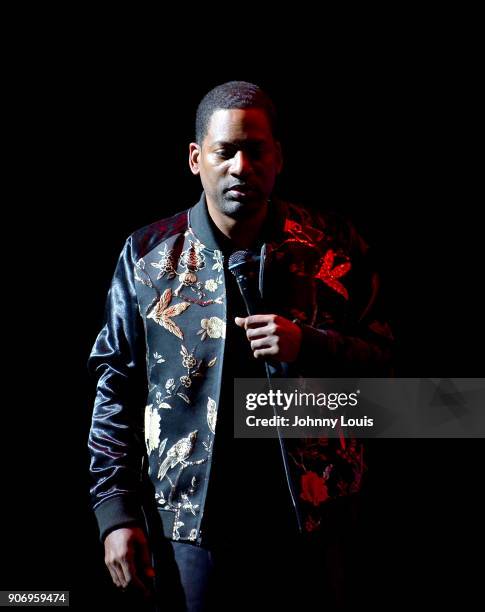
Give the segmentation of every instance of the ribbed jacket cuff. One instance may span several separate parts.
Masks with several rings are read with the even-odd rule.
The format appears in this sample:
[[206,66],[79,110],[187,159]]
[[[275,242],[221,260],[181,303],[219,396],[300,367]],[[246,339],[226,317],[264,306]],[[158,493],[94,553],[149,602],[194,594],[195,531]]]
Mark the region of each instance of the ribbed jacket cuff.
[[94,510],[99,529],[101,542],[103,542],[106,536],[112,531],[118,528],[136,524],[142,526],[144,522],[142,510],[139,502],[130,497],[123,495],[118,495],[108,499],[102,503]]

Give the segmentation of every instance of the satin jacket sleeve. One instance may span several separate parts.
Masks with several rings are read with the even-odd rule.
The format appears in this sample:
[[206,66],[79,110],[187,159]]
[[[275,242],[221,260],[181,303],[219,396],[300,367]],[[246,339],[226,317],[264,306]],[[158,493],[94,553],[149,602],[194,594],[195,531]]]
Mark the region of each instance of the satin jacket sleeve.
[[88,369],[97,381],[97,387],[89,439],[89,447],[91,459],[90,470],[92,479],[91,498],[102,540],[111,531],[117,528],[142,521],[141,506],[141,469],[144,450],[143,433],[143,418],[146,395],[146,374],[143,323],[139,313],[134,282],[134,257],[131,236],[126,242],[118,261],[106,302],[105,323],[95,342],[88,363]]

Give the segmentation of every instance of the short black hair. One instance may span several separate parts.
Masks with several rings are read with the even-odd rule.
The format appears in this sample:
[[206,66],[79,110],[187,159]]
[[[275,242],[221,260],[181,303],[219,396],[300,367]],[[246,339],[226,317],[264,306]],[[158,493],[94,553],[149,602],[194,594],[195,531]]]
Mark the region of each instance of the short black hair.
[[276,110],[274,104],[270,98],[259,86],[249,82],[243,81],[230,81],[215,87],[204,96],[197,109],[196,118],[195,135],[196,141],[200,146],[207,133],[209,122],[212,115],[216,110],[227,109],[236,109],[255,108],[263,110],[268,118],[273,136],[276,136],[277,129],[276,120]]

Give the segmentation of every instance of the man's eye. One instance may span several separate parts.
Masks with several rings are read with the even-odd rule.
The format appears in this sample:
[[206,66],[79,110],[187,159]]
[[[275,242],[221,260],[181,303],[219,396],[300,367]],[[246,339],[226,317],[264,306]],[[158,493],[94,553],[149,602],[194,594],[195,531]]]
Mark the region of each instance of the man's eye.
[[216,150],[215,153],[217,156],[222,158],[227,159],[233,156],[233,152],[227,149],[219,149],[221,150]]

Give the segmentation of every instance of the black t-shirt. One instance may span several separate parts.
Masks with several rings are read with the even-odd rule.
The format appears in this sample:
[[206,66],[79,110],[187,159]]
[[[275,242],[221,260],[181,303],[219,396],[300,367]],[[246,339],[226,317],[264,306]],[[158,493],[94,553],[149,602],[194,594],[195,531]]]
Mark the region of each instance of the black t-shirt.
[[225,275],[226,287],[227,323],[221,394],[219,405],[215,440],[208,492],[202,526],[203,542],[210,547],[262,539],[277,539],[297,533],[297,523],[286,481],[280,446],[278,439],[250,439],[234,438],[234,378],[266,378],[264,360],[254,358],[244,329],[239,328],[234,322],[235,316],[248,316],[235,277],[226,270]]

